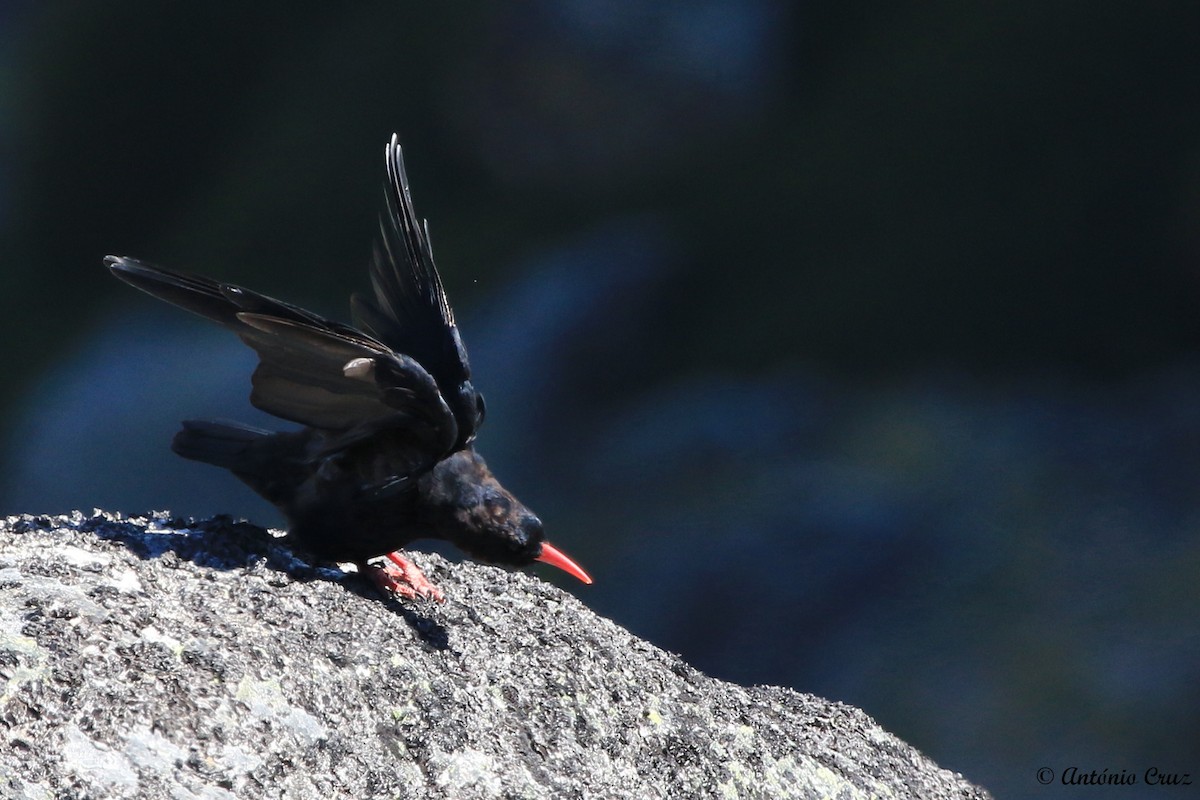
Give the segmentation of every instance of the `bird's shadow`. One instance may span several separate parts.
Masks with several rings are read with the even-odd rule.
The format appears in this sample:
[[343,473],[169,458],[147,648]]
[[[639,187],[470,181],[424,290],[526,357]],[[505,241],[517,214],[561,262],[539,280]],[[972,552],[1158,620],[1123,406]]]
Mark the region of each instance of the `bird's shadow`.
[[225,570],[245,569],[258,562],[299,582],[322,580],[337,583],[347,590],[374,602],[380,602],[403,619],[424,644],[438,650],[449,649],[449,633],[444,625],[395,598],[385,598],[364,577],[345,572],[335,567],[310,563],[265,528],[223,514],[200,521],[162,515],[148,515],[135,520],[93,517],[74,527],[94,534],[99,538],[121,544],[142,559],[157,559],[169,552],[182,559],[204,567]]

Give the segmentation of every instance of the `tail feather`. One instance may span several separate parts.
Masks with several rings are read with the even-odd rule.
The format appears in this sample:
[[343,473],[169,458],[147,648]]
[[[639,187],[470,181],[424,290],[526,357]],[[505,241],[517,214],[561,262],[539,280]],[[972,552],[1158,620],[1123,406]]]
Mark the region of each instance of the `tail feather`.
[[274,432],[234,422],[202,420],[187,420],[171,442],[173,451],[183,457],[228,469],[257,493],[280,508],[285,508],[293,501],[296,491],[313,473],[316,465],[306,456],[311,431]]
[[182,457],[234,470],[245,466],[249,449],[265,437],[273,434],[269,431],[233,422],[201,420],[188,420],[183,422],[183,428],[175,435],[171,446],[173,451]]

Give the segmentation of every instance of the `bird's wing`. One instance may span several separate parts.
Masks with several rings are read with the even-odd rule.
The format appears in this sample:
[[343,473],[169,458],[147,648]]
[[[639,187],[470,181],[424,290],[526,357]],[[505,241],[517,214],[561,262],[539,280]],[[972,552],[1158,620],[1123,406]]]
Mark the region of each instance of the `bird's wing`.
[[142,291],[231,328],[261,359],[252,377],[252,404],[278,417],[338,434],[330,440],[345,445],[382,431],[404,440],[414,452],[405,461],[429,468],[448,453],[459,437],[457,424],[433,377],[411,356],[395,352],[366,333],[249,290],[197,276],[167,270],[122,257],[109,256],[105,261],[114,275]]
[[473,437],[483,417],[483,400],[471,383],[468,359],[434,261],[427,227],[418,220],[413,205],[398,139],[394,134],[385,148],[387,175],[385,187],[385,211],[380,220],[380,235],[374,249],[370,270],[375,299],[356,294],[351,301],[355,324],[394,351],[413,357],[432,375],[455,417],[459,432],[458,446],[465,446]]

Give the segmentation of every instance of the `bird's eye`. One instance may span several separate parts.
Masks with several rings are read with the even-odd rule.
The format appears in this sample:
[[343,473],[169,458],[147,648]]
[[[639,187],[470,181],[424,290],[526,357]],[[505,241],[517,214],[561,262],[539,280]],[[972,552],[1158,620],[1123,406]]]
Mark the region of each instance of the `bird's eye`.
[[485,498],[484,503],[488,513],[493,519],[501,519],[507,516],[511,509],[511,503],[507,498],[500,495],[492,495]]

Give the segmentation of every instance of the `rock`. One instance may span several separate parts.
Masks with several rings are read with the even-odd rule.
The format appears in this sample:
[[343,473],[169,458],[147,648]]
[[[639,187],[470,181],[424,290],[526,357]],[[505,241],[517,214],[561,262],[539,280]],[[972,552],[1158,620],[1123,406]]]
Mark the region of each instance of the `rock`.
[[303,562],[262,528],[224,518],[192,522],[161,515],[75,514],[57,517],[9,517],[0,527],[0,793],[7,797],[284,798],[846,798],[869,797],[986,798],[988,793],[936,765],[855,708],[781,688],[736,686],[712,679],[590,611],[577,598],[528,574],[417,554],[415,559],[447,593],[445,604],[405,604],[383,600],[358,575]]

